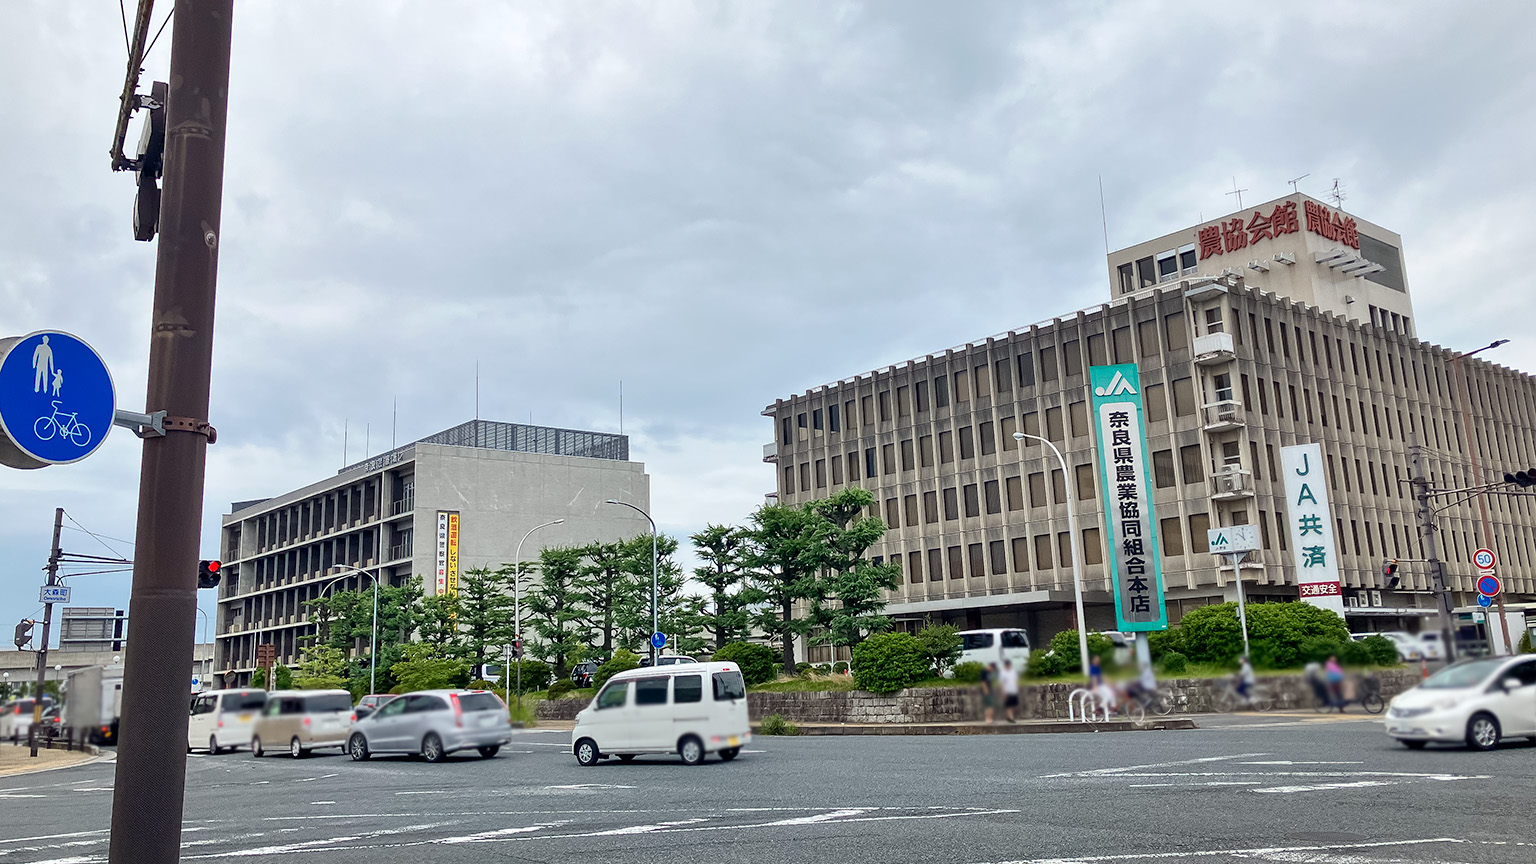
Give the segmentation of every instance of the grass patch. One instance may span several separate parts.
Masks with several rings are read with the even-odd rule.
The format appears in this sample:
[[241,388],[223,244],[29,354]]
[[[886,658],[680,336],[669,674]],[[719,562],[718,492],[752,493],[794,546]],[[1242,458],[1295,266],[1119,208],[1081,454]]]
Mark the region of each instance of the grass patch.
[[825,691],[849,691],[857,689],[851,676],[835,676],[781,677],[777,680],[749,687],[749,692],[802,692]]
[[759,734],[775,736],[794,736],[800,734],[797,725],[787,721],[782,715],[774,714],[764,717],[760,723]]

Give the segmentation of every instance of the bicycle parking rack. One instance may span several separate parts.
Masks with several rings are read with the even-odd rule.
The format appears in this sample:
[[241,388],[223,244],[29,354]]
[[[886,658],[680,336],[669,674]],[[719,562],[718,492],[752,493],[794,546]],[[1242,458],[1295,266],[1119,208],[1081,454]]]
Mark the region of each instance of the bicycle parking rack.
[[[1094,691],[1084,688],[1077,688],[1070,693],[1068,699],[1069,721],[1089,722],[1101,719],[1097,716],[1102,712],[1102,720],[1109,721],[1109,707],[1099,702]],[[1076,711],[1081,706],[1081,717]]]

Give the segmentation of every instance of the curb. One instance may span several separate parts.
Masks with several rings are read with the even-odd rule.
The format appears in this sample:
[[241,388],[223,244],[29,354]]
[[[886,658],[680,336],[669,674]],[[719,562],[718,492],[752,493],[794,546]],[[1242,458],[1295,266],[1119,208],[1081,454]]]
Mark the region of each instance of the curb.
[[[1198,728],[1192,718],[1169,718],[1137,724],[1130,721],[1086,722],[1062,721],[1058,722],[1007,724],[896,724],[874,725],[821,724],[796,723],[800,736],[861,736],[998,735],[1193,730]],[[759,724],[752,724],[753,734],[760,734]]]
[[0,773],[0,780],[22,776],[71,769],[104,762],[115,762],[116,752],[109,754],[102,753],[100,749],[92,745],[95,754],[86,759],[68,764],[29,768],[4,773]]

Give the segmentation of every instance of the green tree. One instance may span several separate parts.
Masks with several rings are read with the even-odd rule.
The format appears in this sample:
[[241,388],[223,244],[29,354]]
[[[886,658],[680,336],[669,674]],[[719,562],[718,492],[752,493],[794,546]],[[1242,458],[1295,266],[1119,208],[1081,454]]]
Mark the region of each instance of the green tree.
[[460,578],[457,599],[458,612],[457,623],[466,655],[477,669],[483,669],[484,664],[498,656],[500,648],[511,643],[514,632],[513,622],[514,602],[511,593],[511,568],[503,567],[493,571],[483,567],[468,569]]
[[249,686],[253,689],[265,689],[267,685],[267,672],[265,667],[260,667],[255,670],[251,677]]
[[443,593],[422,598],[418,628],[420,642],[431,645],[435,652],[443,656],[464,656],[467,652],[458,624],[460,604],[457,594]]
[[345,654],[339,649],[326,645],[311,645],[303,650],[303,658],[299,665],[298,671],[293,683],[299,689],[309,690],[346,688],[348,684],[347,674],[348,664]]
[[293,677],[292,670],[285,665],[280,664],[275,667],[274,676],[274,689],[281,690],[288,690],[293,688]]
[[[653,631],[651,604],[652,572],[652,537],[645,533],[625,542],[626,568],[640,588],[636,601],[618,610],[619,642],[626,646],[646,646]],[[686,581],[674,558],[678,546],[677,539],[659,534],[656,540],[656,561],[657,625],[663,633],[671,634],[678,629],[698,628],[689,616],[689,610],[682,608]]]
[[694,579],[710,590],[706,605],[704,624],[713,638],[715,651],[722,649],[726,644],[743,639],[749,634],[751,627],[750,607],[761,600],[761,592],[748,585],[744,559],[749,549],[750,535],[741,528],[712,524],[690,536],[697,557],[702,563],[693,570]]
[[580,569],[580,584],[590,611],[595,650],[601,658],[611,657],[622,620],[633,620],[635,607],[649,603],[649,560],[650,536],[645,535],[646,556],[645,579],[646,590],[642,593],[635,572],[634,554],[629,541],[607,543],[597,542],[580,548],[583,563]]
[[795,602],[810,600],[814,606],[821,602],[817,573],[825,560],[826,536],[831,527],[828,521],[803,508],[775,504],[762,506],[751,516],[750,545],[742,558],[751,573],[752,585],[760,591],[765,605],[752,619],[758,628],[779,643],[783,671],[787,676],[795,673],[794,638],[808,632],[812,623],[807,619],[797,619],[794,614]]
[[639,657],[633,652],[625,648],[620,648],[615,653],[612,658],[602,664],[594,674],[593,679],[594,687],[600,689],[614,674],[639,667]]
[[443,654],[435,646],[425,643],[416,643],[403,647],[401,660],[392,665],[391,674],[397,683],[391,692],[403,693],[434,689],[461,688],[467,687],[471,679],[469,662],[461,658]]
[[924,654],[929,660],[933,675],[939,676],[952,667],[962,654],[962,641],[955,625],[935,625],[929,624],[915,635]]
[[[829,523],[830,529],[824,532],[821,597],[813,604],[812,619],[827,630],[824,639],[834,645],[853,647],[872,634],[888,630],[892,623],[883,613],[886,593],[899,588],[901,571],[898,563],[889,562],[875,563],[864,556],[881,538],[887,528],[882,521],[864,514],[875,500],[872,494],[861,488],[854,487],[842,490],[826,499],[809,502],[805,507]],[[828,598],[836,600],[835,605],[827,605]]]
[[[345,656],[360,652],[350,663],[348,674],[349,688],[354,694],[369,692],[371,660],[369,654],[373,633],[373,590],[371,586],[357,591],[337,591],[307,603],[319,628],[319,638],[314,642],[338,649]],[[400,586],[381,585],[378,594],[378,690],[385,693],[394,686],[389,668],[401,659],[400,646],[410,641],[420,623],[422,612],[422,592],[419,579]]]
[[569,671],[567,662],[584,651],[588,617],[587,596],[582,589],[580,577],[582,554],[581,548],[565,547],[550,547],[540,551],[539,580],[531,587],[525,606],[538,640],[532,647],[537,658],[553,664],[557,679],[565,677]]

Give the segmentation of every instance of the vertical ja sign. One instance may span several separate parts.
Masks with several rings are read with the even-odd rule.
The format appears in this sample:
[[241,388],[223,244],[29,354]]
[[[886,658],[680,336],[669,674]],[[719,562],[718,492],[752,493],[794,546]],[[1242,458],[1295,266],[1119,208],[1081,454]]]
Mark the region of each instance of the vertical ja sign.
[[1301,600],[1344,615],[1333,526],[1320,444],[1315,443],[1281,448],[1282,471],[1284,478],[1291,545],[1295,555],[1297,580]]
[[1139,375],[1135,364],[1090,367],[1092,402],[1098,438],[1101,484],[1109,531],[1107,544],[1118,628],[1123,631],[1151,631],[1168,629],[1158,540],[1148,480],[1143,407],[1138,389]]

